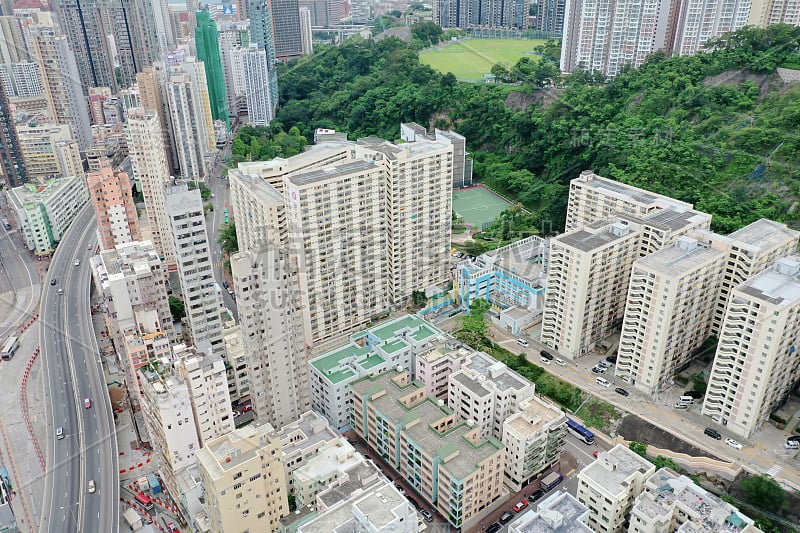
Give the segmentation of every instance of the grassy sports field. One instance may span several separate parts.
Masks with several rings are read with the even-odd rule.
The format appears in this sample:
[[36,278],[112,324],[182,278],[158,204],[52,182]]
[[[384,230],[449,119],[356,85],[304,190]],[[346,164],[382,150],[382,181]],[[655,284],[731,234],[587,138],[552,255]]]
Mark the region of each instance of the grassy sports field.
[[477,230],[481,230],[495,219],[502,212],[512,205],[502,198],[480,184],[479,186],[470,188],[457,190],[453,192],[453,209],[457,214],[463,218],[465,222]]
[[522,56],[529,55],[533,58],[539,57],[530,54],[537,45],[544,44],[545,40],[515,39],[470,39],[440,46],[420,53],[420,61],[443,73],[452,72],[457,78],[465,80],[482,81],[484,74],[488,74],[495,63],[507,63],[513,66]]

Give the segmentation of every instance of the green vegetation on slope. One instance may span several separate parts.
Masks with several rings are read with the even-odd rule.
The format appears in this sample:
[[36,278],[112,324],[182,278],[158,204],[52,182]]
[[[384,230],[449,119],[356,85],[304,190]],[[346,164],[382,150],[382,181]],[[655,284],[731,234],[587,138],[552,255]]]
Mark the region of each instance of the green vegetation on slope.
[[[602,175],[694,203],[698,209],[714,214],[714,229],[727,233],[761,217],[797,223],[800,210],[791,208],[800,198],[800,183],[795,169],[800,141],[796,127],[800,119],[800,89],[795,85],[782,85],[773,74],[777,66],[799,61],[800,28],[779,25],[764,29],[746,28],[717,42],[715,52],[689,57],[654,56],[641,69],[629,69],[607,84],[597,76],[579,72],[559,82],[560,90],[528,90],[530,94],[512,94],[512,86],[459,83],[452,74],[442,75],[419,62],[415,48],[394,38],[375,43],[353,38],[338,47],[321,47],[318,53],[280,70],[281,102],[276,121],[288,127],[297,126],[301,134],[310,139],[314,128],[325,127],[348,132],[351,140],[368,134],[396,139],[400,122],[414,121],[430,127],[453,128],[466,137],[475,161],[475,177],[518,199],[532,213],[535,225],[545,233],[563,228],[569,181],[587,168]],[[515,107],[506,106],[506,98],[517,100]]]

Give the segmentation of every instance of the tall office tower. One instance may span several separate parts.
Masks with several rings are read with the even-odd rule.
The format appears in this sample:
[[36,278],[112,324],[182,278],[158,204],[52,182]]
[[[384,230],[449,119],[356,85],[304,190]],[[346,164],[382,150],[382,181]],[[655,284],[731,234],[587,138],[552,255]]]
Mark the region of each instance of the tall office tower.
[[192,345],[206,352],[209,346],[213,355],[224,356],[224,344],[222,334],[221,303],[214,279],[206,228],[204,211],[199,189],[189,190],[185,183],[167,188],[166,207],[171,227],[173,240],[177,258],[182,293],[186,308],[186,313]]
[[299,57],[303,54],[302,49],[300,21],[298,0],[270,0],[274,38],[276,59],[280,61],[287,61]]
[[140,108],[133,108],[128,111],[128,119],[125,125],[126,137],[132,164],[134,178],[141,183],[152,242],[168,269],[173,270],[177,263],[176,254],[172,238],[170,221],[166,211],[165,188],[170,179],[170,174],[157,112]]
[[298,0],[298,5],[300,10],[305,9],[309,11],[311,23],[312,26],[321,27],[328,27],[327,18],[326,0]]
[[800,256],[789,256],[777,260],[774,265],[735,288],[732,292],[725,316],[703,406],[702,413],[736,434],[748,438],[786,398],[800,377],[800,352],[797,348],[800,323]]
[[83,85],[83,92],[90,87],[106,86],[111,87],[113,92],[118,90],[114,69],[114,60],[112,52],[109,46],[108,29],[103,23],[101,12],[105,0],[58,0],[55,4],[55,10],[61,30],[65,33],[76,62],[80,81]]
[[345,3],[341,0],[325,0],[327,16],[327,27],[333,27],[339,24],[345,16]]
[[312,32],[312,26],[311,11],[307,8],[303,8],[299,9],[300,19],[301,45],[302,55],[309,55],[313,53]]
[[[274,15],[272,9],[268,0],[248,0],[249,4],[248,10],[250,17],[250,33],[251,41],[255,43],[266,51],[268,62],[274,66],[277,60],[276,39],[277,35],[274,29],[273,20]],[[269,86],[270,90],[271,99],[274,103],[278,101],[278,90],[277,73],[273,66],[271,73]]]
[[752,0],[683,0],[680,5],[671,53],[675,55],[692,55],[703,50],[707,41],[719,37],[724,34],[738,30],[747,25],[750,14]]
[[711,330],[711,334],[719,336],[731,292],[736,287],[765,269],[779,258],[795,252],[800,238],[800,232],[791,229],[783,224],[765,219],[760,219],[736,231],[725,237],[708,232],[698,232],[696,237],[710,243],[718,243],[725,246],[728,256],[728,260],[722,279]]
[[173,27],[172,16],[170,12],[168,0],[151,0],[152,9],[155,29],[155,34],[158,45],[158,51],[160,55],[166,54],[174,50],[176,46],[176,35]]
[[596,341],[607,336],[621,323],[625,306],[625,298],[633,262],[638,258],[638,246],[641,235],[641,226],[634,223],[627,223],[621,219],[612,219],[591,224],[581,229],[565,233],[551,240],[549,269],[542,322],[541,342],[573,360],[587,353]]
[[276,531],[280,529],[279,519],[289,514],[287,479],[281,457],[281,444],[279,438],[271,435],[275,430],[269,423],[246,426],[210,442],[196,453],[198,465],[200,469],[206,510],[211,533],[222,533],[232,531]]
[[705,245],[689,237],[679,237],[675,244],[637,260],[633,265],[627,295],[627,301],[620,339],[615,375],[647,394],[654,394],[671,385],[673,376],[690,365],[695,352],[709,336],[719,289],[727,255],[721,246]]
[[173,347],[173,353],[176,372],[186,381],[191,398],[192,408],[200,446],[205,446],[208,442],[228,434],[235,429],[226,375],[226,366],[223,358],[218,355],[202,353],[194,347],[179,344]]
[[207,164],[215,151],[215,137],[203,62],[185,61],[178,65],[169,67],[165,86],[170,120],[181,176],[189,180],[201,180],[206,176]]
[[224,121],[229,130],[230,124],[222,63],[221,59],[217,25],[211,18],[209,11],[197,11],[196,16],[197,26],[195,32],[195,39],[198,58],[204,64],[212,119]]
[[87,103],[81,83],[82,78],[75,60],[76,56],[71,49],[65,36],[57,35],[53,26],[38,25],[31,30],[34,53],[39,63],[39,70],[48,100],[51,107],[53,122],[60,124],[68,124],[72,128],[73,136],[83,152],[92,145],[91,127]]
[[288,252],[278,247],[264,246],[259,250],[236,253],[231,259],[231,269],[236,291],[244,345],[249,355],[247,360],[251,397],[254,409],[259,419],[268,421],[276,427],[281,427],[299,418],[302,413],[310,409],[310,392],[307,367],[308,351],[302,339],[302,323],[298,307],[301,303],[294,286],[295,275],[293,262]]
[[535,29],[545,32],[561,35],[563,34],[566,0],[543,0],[538,3],[538,10],[536,20]]
[[775,24],[789,24],[795,26],[800,25],[800,1],[796,0],[755,0],[752,4],[748,24],[752,26],[764,27]]
[[87,173],[87,183],[91,200],[93,204],[97,220],[99,241],[101,249],[106,250],[112,249],[118,245],[141,240],[138,222],[138,217],[132,193],[132,183],[127,173],[120,170],[114,170],[111,166],[111,162],[106,159],[101,161],[101,166],[99,171]]
[[6,187],[11,188],[20,186],[27,181],[24,162],[18,139],[14,122],[5,88],[0,83],[0,124],[7,125],[0,128],[0,170],[2,173],[2,180]]
[[248,119],[250,123],[260,126],[267,126],[274,117],[276,102],[272,101],[269,89],[270,70],[275,68],[269,63],[266,52],[253,43],[248,50],[242,50],[241,56],[244,77]]
[[42,182],[54,177],[63,176],[78,176],[82,177],[84,173],[78,145],[73,139],[69,125],[31,124],[16,124],[17,137],[25,165],[28,180]]

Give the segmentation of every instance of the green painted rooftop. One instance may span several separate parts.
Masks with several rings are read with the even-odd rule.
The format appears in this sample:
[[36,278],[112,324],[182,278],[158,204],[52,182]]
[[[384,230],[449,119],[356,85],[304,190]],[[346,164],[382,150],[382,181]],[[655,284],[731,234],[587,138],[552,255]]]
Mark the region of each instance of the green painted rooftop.
[[369,329],[370,332],[382,340],[387,340],[395,336],[397,332],[405,328],[414,329],[421,328],[426,331],[426,334],[418,338],[416,332],[414,335],[415,340],[419,341],[436,334],[442,332],[417,315],[406,315]]

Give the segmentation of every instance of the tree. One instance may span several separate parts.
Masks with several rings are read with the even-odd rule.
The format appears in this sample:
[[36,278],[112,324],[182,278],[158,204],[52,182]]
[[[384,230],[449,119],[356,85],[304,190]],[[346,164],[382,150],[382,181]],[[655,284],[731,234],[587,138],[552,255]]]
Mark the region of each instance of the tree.
[[220,228],[217,241],[221,247],[221,248],[226,254],[231,255],[239,251],[236,232],[235,221],[227,224],[223,224]]
[[421,309],[425,304],[427,300],[424,291],[420,291],[414,290],[412,293],[412,303],[413,307]]
[[647,446],[646,444],[635,441],[630,441],[629,448],[634,452],[641,456],[646,458]]
[[679,465],[672,459],[667,457],[661,456],[657,456],[649,459],[656,467],[657,469],[664,468],[669,468],[677,473],[681,473],[681,469]]
[[774,511],[780,510],[783,506],[786,498],[785,492],[775,480],[763,474],[761,475],[753,476],[742,481],[741,488],[745,495],[747,501],[763,509]]
[[476,298],[471,302],[469,313],[458,317],[457,321],[459,326],[454,334],[458,339],[472,347],[478,349],[491,343],[487,340],[488,329],[488,324],[485,317],[485,313],[489,310],[491,306],[489,302],[482,298]]
[[179,321],[186,315],[184,302],[181,299],[174,296],[169,296],[168,301],[171,314],[174,321]]

